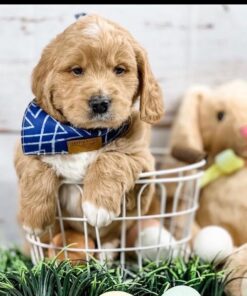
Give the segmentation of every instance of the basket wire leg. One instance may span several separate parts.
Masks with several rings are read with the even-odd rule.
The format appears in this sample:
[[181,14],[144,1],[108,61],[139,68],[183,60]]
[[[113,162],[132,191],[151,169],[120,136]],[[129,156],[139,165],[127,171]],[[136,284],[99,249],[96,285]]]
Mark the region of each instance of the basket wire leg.
[[50,227],[49,230],[49,240],[51,245],[52,255],[54,258],[56,255],[53,242],[52,243],[53,238],[52,227]]
[[33,244],[33,254],[35,258],[35,262],[38,263],[40,260],[39,253],[37,245],[36,235],[31,235],[32,240],[35,241],[35,244]]
[[68,259],[68,254],[67,252],[66,241],[64,227],[62,216],[62,214],[59,198],[57,193],[56,197],[57,203],[58,216],[60,227],[61,232],[62,236],[62,240],[64,249],[65,258]]
[[33,251],[33,247],[32,245],[30,252],[31,258],[31,260],[33,264],[34,265],[38,264],[37,263],[35,259],[34,250]]
[[121,233],[121,252],[120,257],[121,273],[123,276],[123,271],[125,267],[125,257],[126,239],[126,219],[125,221],[126,213],[126,196],[124,193],[123,197],[122,208],[122,216]]
[[[83,212],[83,229],[85,241],[85,249],[88,250],[89,249],[88,238],[88,226],[85,215]],[[90,269],[89,260],[90,260],[89,256],[88,251],[85,252],[86,257],[87,267],[88,273],[90,273]],[[81,195],[82,198],[83,196],[83,191],[80,185],[76,185],[76,187],[79,191]]]
[[[174,198],[172,209],[172,213],[173,213],[177,212],[178,204],[181,193],[182,187],[183,189],[184,182],[182,181],[180,181],[177,186],[175,193]],[[171,223],[169,231],[171,235],[170,238],[170,245],[171,243],[172,237],[175,237],[175,227],[176,223],[175,220],[177,217],[178,216],[175,216],[171,218]],[[183,176],[183,172],[179,172],[179,177],[181,177]]]
[[[192,202],[191,207],[197,206],[198,204],[199,195],[200,191],[200,179],[198,179],[193,182],[194,185],[193,198]],[[197,212],[193,211],[195,212],[191,213],[190,218],[189,225],[191,226],[194,220],[195,214]],[[190,226],[189,230],[191,228]]]
[[[142,246],[141,233],[142,230],[141,225],[141,218],[140,220],[141,214],[141,198],[142,194],[145,189],[149,184],[144,184],[139,191],[137,197],[137,220],[138,238],[138,247],[140,247]],[[143,258],[142,257],[142,253],[141,249],[139,249],[137,250],[138,264],[139,270],[141,270],[143,266],[142,265]]]
[[101,244],[101,242],[99,228],[95,226],[95,230],[96,238],[97,246],[100,251],[100,254],[99,259],[102,266],[104,263],[104,253],[103,256],[101,252],[103,251]]
[[[85,246],[86,250],[90,249],[89,248],[88,241],[88,225],[86,221],[86,220],[83,221],[83,225],[85,240]],[[90,272],[89,257],[88,251],[87,250],[86,252],[86,256],[87,268],[89,274]],[[85,215],[83,213],[83,218],[86,219]]]
[[[161,197],[160,214],[163,215],[166,211],[167,194],[166,189],[164,185],[165,184],[158,183],[157,185],[160,187]],[[164,224],[164,218],[160,218],[160,224],[159,229],[158,240],[157,244],[160,245],[161,243],[161,234]],[[162,248],[158,247],[157,252],[156,261],[156,265],[158,265],[158,263],[160,260],[160,255],[161,249]]]
[[[141,199],[141,189],[138,193],[137,202],[137,209],[138,219],[137,223],[138,229],[138,246],[141,246],[141,222],[139,218],[141,215],[141,203],[140,205]],[[138,250],[138,265],[140,271],[142,268],[142,254],[141,250]]]
[[44,258],[44,256],[43,249],[40,245],[41,242],[39,237],[37,235],[36,238],[38,245],[38,251],[40,260],[43,260]]
[[[186,203],[186,207],[187,209],[192,207],[194,205],[195,193],[195,181],[193,180],[191,181],[187,181],[188,193],[189,198],[186,199],[187,205]],[[183,237],[187,237],[189,235],[190,225],[191,227],[190,221],[192,222],[190,218],[191,218],[192,214],[191,212],[190,214],[186,216],[186,222],[185,222],[188,227],[184,227],[183,232]]]
[[[191,204],[188,204],[188,207],[193,207],[197,205],[198,203],[199,196],[200,190],[200,179],[197,179],[191,182],[194,182],[192,183],[194,188],[192,196],[192,200]],[[191,229],[193,222],[195,218],[195,215],[196,211],[195,211],[191,213],[190,214],[188,220],[188,226],[186,229],[185,227],[183,233],[183,237],[189,236],[187,237],[190,238],[191,238]],[[186,252],[186,248],[184,248],[185,250],[185,254]]]
[[32,245],[30,253],[31,255],[31,259],[33,264],[35,265],[39,262],[36,261],[34,250],[34,246]]

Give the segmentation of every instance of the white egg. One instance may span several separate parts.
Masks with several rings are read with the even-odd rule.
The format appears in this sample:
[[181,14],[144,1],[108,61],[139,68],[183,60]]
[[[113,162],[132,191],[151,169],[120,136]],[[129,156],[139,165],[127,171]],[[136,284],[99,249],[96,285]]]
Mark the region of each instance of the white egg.
[[199,232],[196,236],[193,243],[193,247],[195,254],[204,260],[210,262],[214,261],[216,263],[223,261],[226,257],[232,253],[233,249],[233,243],[232,239],[230,235],[224,228],[217,226],[208,226],[199,231]]
[[101,296],[132,296],[134,295],[125,292],[119,291],[109,291],[111,292],[107,292],[100,295]]
[[190,287],[186,286],[178,286],[174,287],[165,292],[164,292],[162,296],[200,296],[200,294],[194,289]]
[[160,227],[155,226],[151,226],[143,229],[140,234],[140,245],[137,237],[136,241],[135,246],[149,246],[160,245],[162,244],[163,246],[159,248],[145,249],[141,250],[141,255],[142,253],[143,258],[148,259],[152,261],[156,261],[157,257],[159,251],[159,260],[165,260],[169,258],[171,256],[176,257],[178,252],[175,245],[176,241],[174,237],[166,229],[162,227],[161,231],[160,232]]

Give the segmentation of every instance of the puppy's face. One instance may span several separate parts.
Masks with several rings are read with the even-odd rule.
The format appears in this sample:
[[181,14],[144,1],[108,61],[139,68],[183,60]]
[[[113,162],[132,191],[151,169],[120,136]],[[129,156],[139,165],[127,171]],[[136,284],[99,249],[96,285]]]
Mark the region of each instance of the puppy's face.
[[[141,104],[145,117],[148,110],[151,106],[151,120],[146,121],[156,121],[162,114],[163,108],[160,90],[147,63],[145,54],[129,33],[117,25],[97,16],[86,16],[69,27],[53,41],[44,51],[40,61],[33,72],[33,90],[38,102],[50,115],[63,122],[68,122],[77,127],[86,128],[111,127],[118,127],[130,116],[131,108],[139,94],[143,98]],[[147,89],[153,84],[152,90]],[[148,99],[147,106],[145,110],[145,103]]]

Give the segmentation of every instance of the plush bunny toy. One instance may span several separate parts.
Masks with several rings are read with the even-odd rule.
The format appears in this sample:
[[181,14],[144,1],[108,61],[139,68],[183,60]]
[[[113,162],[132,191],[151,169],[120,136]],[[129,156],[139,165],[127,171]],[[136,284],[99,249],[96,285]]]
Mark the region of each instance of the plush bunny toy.
[[[226,259],[226,267],[234,270],[229,277],[247,277],[247,244],[247,228],[246,224],[247,210],[247,168],[245,160],[247,159],[247,82],[238,80],[211,89],[205,86],[199,86],[189,89],[185,96],[180,108],[171,133],[171,149],[174,156],[180,160],[190,162],[202,158],[207,154],[207,167],[212,169],[219,153],[228,149],[234,153],[238,161],[240,160],[241,164],[234,172],[223,171],[217,176],[208,181],[202,188],[199,203],[199,209],[196,215],[196,224],[201,228],[210,225],[214,225],[221,226],[229,232],[237,249]],[[227,287],[227,291],[229,295],[240,296],[247,295],[247,279],[240,278],[231,282]]]

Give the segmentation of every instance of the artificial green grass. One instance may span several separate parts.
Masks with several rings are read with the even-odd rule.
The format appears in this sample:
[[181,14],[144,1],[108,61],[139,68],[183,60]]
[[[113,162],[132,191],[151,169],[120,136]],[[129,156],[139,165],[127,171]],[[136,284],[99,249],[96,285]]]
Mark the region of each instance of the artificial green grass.
[[8,250],[0,250],[0,295],[27,296],[97,296],[107,291],[117,290],[124,291],[137,296],[144,296],[153,295],[160,296],[170,288],[179,285],[187,285],[192,287],[198,291],[202,296],[224,296],[225,275],[223,271],[217,271],[213,265],[204,263],[197,257],[192,257],[187,261],[180,258],[157,265],[151,262],[146,263],[140,272],[136,266],[129,266],[127,271],[122,275],[119,267],[115,266],[108,269],[97,262],[92,260],[89,265],[90,273],[86,265],[76,266],[72,266],[70,262],[66,261],[59,263],[52,261],[42,261],[37,266],[32,266],[30,259],[24,256],[17,249],[10,249]]

